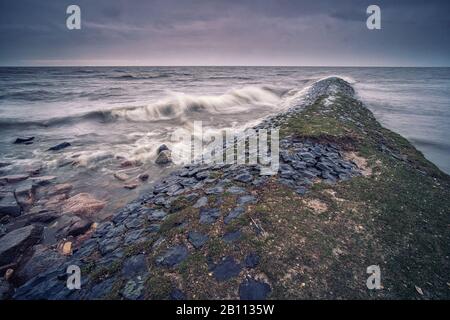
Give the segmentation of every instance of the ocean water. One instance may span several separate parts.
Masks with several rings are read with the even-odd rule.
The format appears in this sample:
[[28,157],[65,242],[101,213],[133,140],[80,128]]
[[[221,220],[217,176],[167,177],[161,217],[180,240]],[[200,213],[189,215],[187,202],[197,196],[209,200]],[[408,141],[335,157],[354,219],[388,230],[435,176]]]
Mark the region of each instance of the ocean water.
[[[212,131],[228,128],[241,129],[256,123],[261,119],[288,107],[304,88],[319,79],[332,75],[340,76],[352,83],[358,95],[374,113],[383,125],[405,136],[434,163],[444,171],[450,174],[450,68],[330,68],[300,67],[76,67],[56,68],[0,68],[0,162],[12,162],[11,166],[0,168],[2,174],[15,173],[41,167],[41,173],[59,176],[58,181],[74,183],[75,191],[89,192],[111,203],[110,210],[120,206],[145,190],[147,186],[171,169],[162,169],[153,163],[158,146],[165,143],[172,147],[169,137],[177,128],[191,128],[194,121],[202,121],[204,129]],[[131,191],[124,191],[122,182],[112,177],[115,172],[124,172],[132,178],[144,172],[150,173],[150,183]],[[36,136],[35,142],[30,145],[16,145],[12,143],[18,136]],[[59,152],[47,152],[48,148],[64,141],[70,142],[72,146]],[[136,161],[140,165],[124,169],[120,164],[125,160]]]

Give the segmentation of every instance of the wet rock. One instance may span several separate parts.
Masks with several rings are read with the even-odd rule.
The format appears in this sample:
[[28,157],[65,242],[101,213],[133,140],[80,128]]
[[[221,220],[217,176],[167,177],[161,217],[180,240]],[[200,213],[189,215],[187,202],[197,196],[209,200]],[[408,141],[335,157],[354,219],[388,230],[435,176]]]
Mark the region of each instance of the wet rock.
[[69,213],[80,215],[92,215],[98,212],[103,209],[106,204],[102,201],[96,199],[89,194],[85,193],[80,193],[66,200],[63,206],[63,211]]
[[16,138],[16,141],[15,139],[14,144],[27,144],[32,143],[35,137],[33,136],[29,136],[25,137],[20,137]]
[[212,271],[214,276],[217,281],[222,282],[230,279],[233,277],[238,276],[242,269],[241,265],[237,262],[231,257],[226,257],[219,263],[214,267]]
[[236,231],[234,231],[226,233],[222,238],[224,242],[230,243],[234,242],[240,239],[242,235],[242,233],[238,230]]
[[217,186],[218,187],[208,188],[205,190],[205,194],[210,195],[217,195],[223,193],[224,191],[223,187]]
[[67,142],[63,142],[48,149],[48,151],[58,151],[66,148],[71,146],[71,144]]
[[242,282],[239,287],[239,295],[241,300],[263,300],[267,299],[268,295],[270,294],[271,290],[270,286],[266,283],[249,278],[248,278]]
[[8,166],[12,164],[9,162],[4,162],[0,161],[0,168],[3,168]]
[[132,184],[128,184],[124,185],[124,188],[129,190],[133,190],[133,189],[137,188],[138,184],[134,183],[130,183]]
[[0,265],[5,265],[11,263],[25,251],[30,247],[36,243],[41,239],[43,228],[39,226],[32,225],[14,230],[8,233],[1,238],[0,239]]
[[224,222],[225,224],[229,224],[232,220],[237,218],[241,216],[245,212],[244,208],[240,207],[234,209],[224,218]]
[[56,181],[56,176],[42,176],[38,177],[31,177],[30,180],[37,186],[44,186],[48,185],[54,181],[55,179]]
[[143,275],[147,273],[148,269],[146,260],[146,256],[144,254],[140,254],[138,255],[132,256],[126,259],[123,264],[121,272],[122,275],[126,277],[133,277],[137,275]]
[[10,298],[11,288],[9,283],[4,278],[0,277],[0,301],[6,300],[6,299]]
[[198,232],[192,231],[190,231],[188,235],[188,239],[191,244],[197,249],[201,248],[208,240],[209,239],[208,236]]
[[53,187],[51,193],[54,194],[63,194],[68,193],[73,189],[73,185],[69,183],[66,183],[62,184],[58,184]]
[[24,211],[29,209],[32,205],[34,201],[36,188],[35,187],[32,182],[28,182],[24,184],[15,189],[14,194],[17,202]]
[[201,210],[200,208],[200,223],[205,224],[211,224],[215,222],[220,216],[220,212],[219,209],[215,208],[210,209],[206,208],[202,208]]
[[260,257],[255,253],[249,253],[245,258],[244,262],[244,266],[247,268],[254,268],[258,266],[260,259]]
[[130,178],[127,174],[119,172],[116,172],[115,171],[114,176],[117,180],[124,181],[128,180]]
[[21,215],[21,208],[19,204],[18,204],[14,195],[12,192],[11,192],[4,194],[0,194],[0,218],[7,215],[13,217],[17,217]]
[[67,231],[67,235],[76,237],[77,236],[85,233],[89,230],[92,225],[92,222],[85,219],[79,218],[79,220],[74,222],[68,229]]
[[0,185],[9,183],[10,184],[19,182],[25,180],[29,178],[29,175],[25,174],[16,174],[14,175],[9,175],[0,177]]
[[171,163],[172,161],[171,152],[168,150],[164,150],[158,154],[157,158],[155,161],[156,164],[161,165],[166,165]]
[[170,151],[170,149],[166,146],[168,145],[162,144],[163,145],[159,146],[156,153],[158,154],[162,152],[163,151],[167,150]]
[[174,267],[186,259],[188,255],[188,249],[183,245],[178,245],[176,246],[171,248],[166,251],[163,255],[159,256],[156,260],[157,265],[171,268]]
[[161,210],[158,210],[150,209],[146,212],[147,218],[149,221],[162,220],[167,216],[167,213],[165,211]]
[[195,203],[193,207],[196,208],[200,208],[206,206],[208,202],[208,198],[204,196],[204,197],[199,198],[196,203]]
[[235,177],[234,176],[234,180],[245,183],[249,183],[250,182],[253,180],[253,176],[248,173],[243,173],[241,174],[240,174]]
[[210,174],[210,172],[208,171],[201,171],[203,172],[199,172],[194,176],[199,180],[203,180],[208,178]]
[[147,181],[149,178],[149,174],[145,173],[141,174],[138,176],[139,181],[140,180],[143,181]]

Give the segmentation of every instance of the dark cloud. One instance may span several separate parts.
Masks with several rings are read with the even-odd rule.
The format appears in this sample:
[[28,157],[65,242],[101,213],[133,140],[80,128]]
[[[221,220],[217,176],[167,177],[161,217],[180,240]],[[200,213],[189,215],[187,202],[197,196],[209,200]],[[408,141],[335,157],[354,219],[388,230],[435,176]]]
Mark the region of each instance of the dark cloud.
[[[195,65],[202,64],[251,65],[450,65],[450,35],[447,31],[450,24],[450,1],[388,0],[379,1],[365,0],[317,0],[313,1],[289,0],[135,0],[52,0],[17,0],[0,2],[0,65],[56,64],[96,64]],[[370,31],[365,27],[366,7],[374,2],[382,9],[382,31]],[[82,30],[70,31],[65,28],[66,9],[69,4],[78,4],[82,11]]]

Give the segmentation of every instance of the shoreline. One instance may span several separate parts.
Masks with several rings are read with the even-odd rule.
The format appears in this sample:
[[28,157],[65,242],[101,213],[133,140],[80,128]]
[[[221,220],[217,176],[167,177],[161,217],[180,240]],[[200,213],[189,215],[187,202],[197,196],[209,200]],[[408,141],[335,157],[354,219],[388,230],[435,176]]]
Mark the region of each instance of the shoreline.
[[[399,270],[390,271],[387,279],[398,277],[403,280],[391,285],[387,282],[388,291],[370,292],[364,287],[365,265],[380,264],[389,270],[395,266],[388,258],[403,266],[404,253],[398,256],[385,238],[394,237],[393,244],[405,240],[395,238],[395,233],[406,230],[396,222],[378,238],[377,232],[388,227],[381,222],[386,219],[392,223],[389,211],[404,212],[398,204],[410,205],[413,211],[408,218],[420,219],[424,209],[414,201],[432,199],[438,217],[426,217],[449,223],[444,210],[449,207],[449,177],[424,158],[425,157],[401,137],[381,127],[368,109],[355,99],[353,88],[341,78],[327,78],[316,83],[297,105],[287,111],[269,118],[255,128],[281,127],[280,173],[273,177],[259,177],[259,167],[240,166],[192,166],[171,173],[162,183],[156,185],[152,193],[147,193],[118,211],[111,220],[89,231],[80,247],[71,248],[68,257],[34,252],[26,264],[28,274],[32,274],[36,267],[30,262],[41,262],[39,273],[43,274],[26,280],[14,294],[11,287],[3,295],[15,299],[419,298],[411,280],[419,280],[413,276],[405,275]],[[409,197],[391,202],[391,195],[382,192],[385,190],[401,189],[402,184],[412,186],[419,183],[429,187],[418,200]],[[59,276],[72,264],[80,265],[84,281],[82,290],[69,291]],[[433,222],[433,232],[424,235],[427,248],[431,240],[426,237],[437,233],[440,252],[448,252],[449,232]],[[421,290],[428,298],[448,298],[449,292],[440,279],[433,279],[435,286]],[[432,273],[445,274],[447,266],[437,265],[440,259],[448,259],[437,253],[429,263],[420,261],[428,273],[424,277],[432,277]],[[374,216],[383,212],[378,222],[366,222],[368,212]],[[40,229],[27,230],[30,235],[25,240],[35,239]],[[354,271],[354,281],[344,276],[347,269]],[[329,270],[343,275],[342,279],[332,279]],[[372,253],[364,241],[375,243]],[[291,239],[283,240],[278,233],[289,234]],[[412,240],[422,253],[422,244]],[[372,208],[372,201],[384,207]],[[101,205],[89,198],[93,207]],[[357,218],[348,214],[355,211]]]

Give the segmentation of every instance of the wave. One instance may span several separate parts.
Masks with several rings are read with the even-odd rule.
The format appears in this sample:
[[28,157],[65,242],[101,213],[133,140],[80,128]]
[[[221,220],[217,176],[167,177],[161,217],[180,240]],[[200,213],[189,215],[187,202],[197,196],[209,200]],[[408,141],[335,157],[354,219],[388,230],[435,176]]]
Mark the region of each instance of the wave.
[[280,102],[282,97],[290,91],[287,89],[281,88],[259,87],[244,87],[244,88],[232,90],[222,95],[212,96],[198,96],[179,93],[174,93],[169,97],[147,106],[125,107],[108,110],[96,110],[84,114],[78,115],[55,118],[39,121],[22,121],[15,119],[4,119],[0,120],[0,127],[3,128],[32,126],[47,127],[76,123],[82,121],[95,121],[105,123],[117,121],[144,122],[178,119],[193,113],[230,114],[244,112],[248,112],[262,105],[275,107]]
[[164,74],[140,75],[131,74],[119,75],[112,76],[108,77],[111,79],[122,80],[146,80],[150,79],[167,78],[171,76],[168,74],[166,74],[162,73]]

